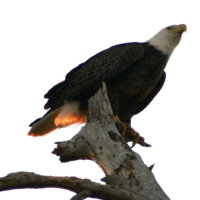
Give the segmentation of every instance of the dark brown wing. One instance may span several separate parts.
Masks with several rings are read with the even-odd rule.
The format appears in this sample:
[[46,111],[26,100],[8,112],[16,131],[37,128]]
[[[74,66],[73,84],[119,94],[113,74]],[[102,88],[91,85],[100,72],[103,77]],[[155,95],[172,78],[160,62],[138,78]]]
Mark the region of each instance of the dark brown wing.
[[135,111],[133,115],[136,115],[137,114],[146,108],[149,104],[154,98],[156,96],[163,86],[166,78],[166,74],[164,71],[159,81],[155,87],[149,95],[147,96],[143,102],[140,102],[142,103],[138,105],[136,110]]
[[51,88],[45,96],[45,98],[48,98],[48,101],[45,106],[45,110],[51,108],[51,110],[62,106],[65,101],[70,100],[77,100],[90,97],[95,91],[99,88],[102,81],[108,82],[112,82],[115,78],[115,77],[128,68],[128,67],[142,58],[144,54],[144,49],[142,43],[125,43],[127,44],[122,44],[114,46],[99,53],[92,57],[84,63],[80,64],[79,66],[75,68],[67,74],[65,80]]
[[[160,91],[164,84],[166,78],[166,74],[164,71],[160,79],[152,91],[143,101],[136,105],[133,103],[128,103],[130,102],[134,102],[134,99],[129,99],[128,102],[125,102],[123,107],[123,111],[120,115],[121,119],[125,122],[130,123],[131,121],[132,116],[137,114],[139,113],[146,108],[158,93]],[[125,109],[125,113],[124,111]]]

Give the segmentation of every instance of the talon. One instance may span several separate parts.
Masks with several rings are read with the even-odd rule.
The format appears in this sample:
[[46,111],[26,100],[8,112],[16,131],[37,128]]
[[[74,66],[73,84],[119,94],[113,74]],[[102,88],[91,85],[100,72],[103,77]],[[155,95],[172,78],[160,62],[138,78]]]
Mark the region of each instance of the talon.
[[137,144],[138,144],[142,145],[140,146],[151,147],[151,145],[147,143],[146,143],[144,138],[140,136],[140,134],[133,129],[128,123],[125,123],[120,120],[118,116],[115,116],[114,120],[115,120],[116,125],[120,133],[124,138],[127,142],[129,141],[133,142],[132,143],[131,149],[132,148]]

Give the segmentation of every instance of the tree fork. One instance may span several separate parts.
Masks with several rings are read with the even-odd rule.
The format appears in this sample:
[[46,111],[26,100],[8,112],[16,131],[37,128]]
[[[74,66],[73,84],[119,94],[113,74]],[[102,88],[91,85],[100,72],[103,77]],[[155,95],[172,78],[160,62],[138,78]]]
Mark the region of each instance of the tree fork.
[[[83,180],[78,178],[62,177],[51,177],[36,175],[33,173],[29,173],[23,172],[23,177],[29,177],[23,186],[21,179],[16,179],[19,181],[11,182],[12,177],[14,181],[14,176],[9,175],[0,179],[0,191],[12,189],[27,188],[35,188],[54,187],[71,190],[80,195],[75,195],[79,198],[84,191],[88,191],[88,196],[108,200],[130,200],[128,199],[137,200],[169,200],[169,199],[157,182],[151,170],[145,165],[140,156],[129,147],[116,128],[113,113],[107,96],[105,83],[103,86],[89,101],[89,117],[85,126],[70,141],[58,142],[57,144],[57,148],[52,152],[60,157],[61,162],[66,162],[81,159],[87,159],[95,161],[103,170],[106,176],[101,180],[107,183],[104,185],[87,180]],[[72,181],[81,181],[77,184],[72,184],[63,186],[63,184],[67,184],[68,179]],[[55,184],[49,185],[44,181],[50,179]],[[92,187],[86,187],[88,183]],[[14,183],[12,186],[12,184],[8,186],[9,183]],[[78,185],[83,187],[77,188]],[[16,176],[21,175],[17,173]],[[62,182],[65,178],[66,180]]]

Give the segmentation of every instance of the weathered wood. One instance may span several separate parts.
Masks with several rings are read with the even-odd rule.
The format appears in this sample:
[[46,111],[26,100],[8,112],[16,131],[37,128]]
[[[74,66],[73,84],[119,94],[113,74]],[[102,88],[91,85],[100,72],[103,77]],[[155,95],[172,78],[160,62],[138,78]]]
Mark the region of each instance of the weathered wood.
[[0,178],[0,191],[4,191],[14,189],[36,188],[34,189],[43,188],[55,188],[66,189],[74,192],[79,193],[83,191],[89,191],[87,194],[88,197],[98,198],[106,200],[146,200],[141,198],[138,195],[122,189],[118,186],[104,185],[97,183],[91,181],[86,179],[82,179],[74,177],[64,177],[46,176],[42,176],[34,173],[28,172],[19,172],[17,173],[13,173],[6,176],[7,177]]
[[[139,155],[131,149],[123,139],[116,128],[112,111],[107,95],[105,84],[103,88],[104,89],[100,89],[95,96],[90,99],[89,104],[89,109],[90,111],[88,120],[86,124],[77,135],[74,136],[71,141],[60,143],[54,152],[63,152],[59,154],[61,161],[70,161],[69,156],[69,151],[64,150],[69,149],[69,145],[79,143],[76,147],[80,146],[80,142],[82,146],[86,146],[90,148],[90,150],[87,149],[88,154],[88,158],[94,161],[102,168],[105,173],[107,177],[103,179],[107,184],[117,185],[126,190],[133,192],[146,199],[159,200],[167,200],[169,199],[163,191],[155,179],[154,175],[151,171],[144,163]],[[87,156],[82,157],[79,153],[79,159],[85,159]]]
[[87,190],[83,190],[85,191],[82,191],[76,195],[71,198],[70,200],[81,200],[86,199],[86,198],[91,196],[91,192]]
[[139,155],[130,148],[121,136],[116,128],[112,111],[107,95],[105,84],[102,89],[99,90],[96,95],[89,100],[89,117],[85,126],[69,141],[61,142],[57,143],[57,148],[52,152],[59,156],[62,162],[66,162],[79,159],[89,159],[95,161],[103,170],[106,176],[101,180],[107,183],[105,185],[73,177],[63,177],[43,176],[32,173],[24,172],[14,173],[0,179],[0,191],[24,188],[40,188],[53,187],[65,189],[73,191],[79,194],[74,198],[82,198],[83,191],[88,191],[87,196],[107,200],[170,200],[156,181],[154,176],[150,169],[146,166]]

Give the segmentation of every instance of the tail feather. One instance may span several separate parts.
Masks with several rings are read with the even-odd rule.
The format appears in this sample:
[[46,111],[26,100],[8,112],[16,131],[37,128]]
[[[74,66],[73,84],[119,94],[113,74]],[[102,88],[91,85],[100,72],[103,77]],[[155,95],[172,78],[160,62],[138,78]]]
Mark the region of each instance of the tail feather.
[[86,120],[86,114],[82,113],[79,109],[79,104],[76,102],[71,102],[73,103],[68,103],[61,107],[48,114],[35,123],[33,125],[30,131],[29,131],[28,135],[33,136],[42,136],[47,134],[55,130],[55,129],[64,127],[68,126],[72,124],[79,123],[84,123]]

